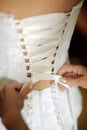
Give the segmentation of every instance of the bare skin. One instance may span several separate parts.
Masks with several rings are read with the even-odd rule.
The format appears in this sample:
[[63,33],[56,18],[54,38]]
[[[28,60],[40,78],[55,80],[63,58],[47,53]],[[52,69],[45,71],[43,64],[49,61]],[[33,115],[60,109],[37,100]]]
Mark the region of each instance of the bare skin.
[[[0,10],[4,12],[10,12],[14,14],[15,18],[19,18],[20,19],[26,17],[30,17],[30,16],[42,14],[54,12],[67,12],[71,10],[73,6],[77,4],[80,0],[65,0],[67,1],[63,0],[62,1],[58,0],[36,0],[38,1],[34,0],[30,1],[32,0],[0,0]],[[49,5],[50,2],[50,7]]]
[[[37,15],[50,13],[59,12],[63,12],[65,13],[71,11],[73,6],[77,5],[76,4],[80,2],[80,0],[61,0],[63,1],[57,0],[32,0],[33,1],[29,0],[0,0],[0,11],[2,12],[6,12],[11,13],[13,14],[15,18],[20,19],[27,17],[29,17]],[[43,89],[45,86],[45,88],[51,86],[52,82],[53,81],[49,81],[45,80],[47,81],[39,81],[35,84],[34,85],[34,89]],[[50,2],[50,6],[49,4]]]

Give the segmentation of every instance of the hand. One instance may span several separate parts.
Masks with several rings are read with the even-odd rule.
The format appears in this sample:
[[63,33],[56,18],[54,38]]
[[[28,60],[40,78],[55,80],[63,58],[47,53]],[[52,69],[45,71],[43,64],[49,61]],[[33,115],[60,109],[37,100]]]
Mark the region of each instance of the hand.
[[[63,83],[63,80],[66,81],[67,84],[71,86],[80,86],[87,89],[87,68],[81,65],[72,65],[66,64],[68,65],[65,65],[61,68],[60,69],[58,72],[58,74],[62,76],[64,78],[61,80]],[[65,87],[60,85],[60,90],[63,91],[65,90]]]
[[20,113],[20,109],[21,110],[23,106],[24,100],[26,96],[30,91],[29,87],[27,87],[21,91],[20,90],[22,86],[23,85],[19,83],[14,81],[15,82],[11,82],[5,85],[5,87],[1,90],[0,91],[0,115],[4,124],[7,124],[5,123],[9,122],[10,119],[11,121],[14,115],[15,117],[14,113]]

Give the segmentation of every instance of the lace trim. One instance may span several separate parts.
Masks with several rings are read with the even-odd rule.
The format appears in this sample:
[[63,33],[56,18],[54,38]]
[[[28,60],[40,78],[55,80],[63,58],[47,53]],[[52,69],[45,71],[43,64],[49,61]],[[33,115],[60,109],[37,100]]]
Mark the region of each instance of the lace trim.
[[63,121],[62,123],[61,115],[60,110],[61,112],[60,106],[61,105],[56,102],[58,102],[56,90],[56,83],[54,83],[51,88],[51,90],[53,102],[55,109],[55,113],[57,120],[58,125],[59,125],[61,130],[64,130]]

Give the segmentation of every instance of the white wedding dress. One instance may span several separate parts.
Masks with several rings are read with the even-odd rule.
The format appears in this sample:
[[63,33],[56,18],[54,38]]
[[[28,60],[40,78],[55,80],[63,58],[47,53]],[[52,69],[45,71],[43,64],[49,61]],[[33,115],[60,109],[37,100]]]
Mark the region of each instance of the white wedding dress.
[[[56,76],[56,73],[63,64],[67,62],[68,58],[68,50],[72,34],[73,34],[74,29],[79,12],[83,2],[82,0],[81,2],[72,8],[71,12],[67,13],[53,13],[36,16],[19,20],[15,19],[14,18],[11,14],[2,13],[1,11],[0,16],[0,77],[6,77],[10,79],[16,80],[21,83],[23,83],[27,81],[32,79],[34,81],[42,80],[51,79],[55,80],[55,83],[49,88],[44,89],[40,91],[36,90],[32,91],[29,95],[28,93],[28,98],[24,103],[24,107],[21,113],[27,125],[29,126],[30,130],[76,130],[77,128],[77,119],[81,111],[82,107],[81,95],[80,94],[78,88],[74,87],[70,89],[63,92],[60,92],[58,86],[58,76]],[[0,130],[5,130],[7,129],[3,126],[1,122],[0,123]]]

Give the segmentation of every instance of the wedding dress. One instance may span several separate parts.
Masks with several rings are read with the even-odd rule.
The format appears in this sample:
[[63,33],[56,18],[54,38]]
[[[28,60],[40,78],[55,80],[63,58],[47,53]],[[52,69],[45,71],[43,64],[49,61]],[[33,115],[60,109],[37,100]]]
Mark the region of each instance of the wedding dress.
[[[28,93],[28,98],[24,103],[24,107],[21,113],[27,125],[29,126],[30,130],[76,130],[77,128],[77,119],[80,113],[82,108],[82,104],[80,92],[79,92],[78,88],[74,87],[70,88],[70,89],[63,92],[60,92],[58,86],[58,76],[56,76],[56,74],[59,69],[68,59],[68,50],[70,42],[75,26],[78,14],[82,5],[83,1],[82,1],[75,6],[74,6],[70,12],[68,13],[59,12],[55,13],[45,14],[22,19],[20,20],[14,18],[12,14],[0,13],[0,77],[7,77],[7,78],[15,80],[21,83],[23,83],[32,79],[34,81],[51,79],[56,81],[54,83],[51,87],[38,91],[39,90],[33,90],[29,95]],[[0,121],[0,130],[6,130],[6,129],[2,124]]]

